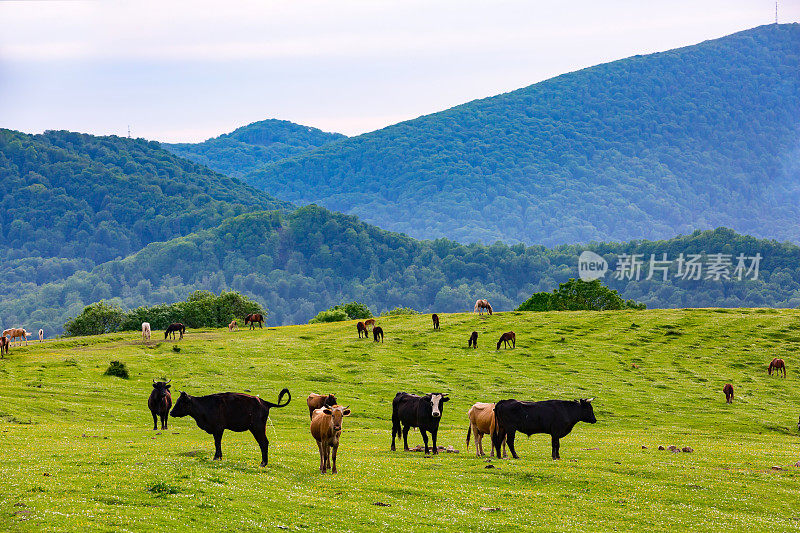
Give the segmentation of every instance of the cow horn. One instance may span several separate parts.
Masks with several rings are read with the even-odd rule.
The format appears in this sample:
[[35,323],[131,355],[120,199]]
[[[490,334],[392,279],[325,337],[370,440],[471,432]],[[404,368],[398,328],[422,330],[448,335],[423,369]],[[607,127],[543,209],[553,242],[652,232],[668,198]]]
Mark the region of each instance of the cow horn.
[[168,385],[171,381],[171,379],[166,382]]
[[594,397],[586,399],[586,402],[589,403],[593,401],[594,399]]
[[154,378],[152,381],[153,381],[153,384],[157,383],[156,382]]

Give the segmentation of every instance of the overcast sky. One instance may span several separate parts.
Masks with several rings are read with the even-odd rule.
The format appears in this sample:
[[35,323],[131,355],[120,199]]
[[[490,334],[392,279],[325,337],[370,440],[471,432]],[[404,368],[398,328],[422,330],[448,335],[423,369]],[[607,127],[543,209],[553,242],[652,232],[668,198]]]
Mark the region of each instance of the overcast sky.
[[[688,45],[775,21],[775,0],[672,0],[663,2],[626,0],[474,1],[293,0],[241,2],[58,1],[0,1],[0,126],[30,132],[59,128],[91,133],[125,135],[130,124],[133,136],[166,141],[199,141],[264,118],[277,118],[353,135],[480,98],[520,88],[556,75],[615,59]],[[779,22],[800,21],[800,0],[782,0],[779,5]]]

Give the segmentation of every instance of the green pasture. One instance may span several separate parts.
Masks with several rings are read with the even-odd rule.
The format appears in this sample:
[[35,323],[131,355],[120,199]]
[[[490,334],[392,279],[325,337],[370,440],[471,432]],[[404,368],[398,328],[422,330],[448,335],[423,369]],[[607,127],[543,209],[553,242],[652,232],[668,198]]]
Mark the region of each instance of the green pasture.
[[[800,454],[798,377],[800,340],[800,311],[767,309],[638,311],[469,314],[441,315],[441,331],[433,332],[429,314],[377,319],[387,335],[383,344],[358,339],[354,322],[243,330],[189,330],[183,341],[162,341],[160,331],[145,345],[138,332],[53,340],[16,347],[0,366],[0,530],[7,531],[398,531],[598,531],[602,530],[701,531],[800,531]],[[593,396],[597,425],[580,423],[562,442],[560,462],[550,460],[550,438],[545,435],[516,438],[520,460],[488,460],[465,448],[468,409],[473,402],[503,399],[572,399]],[[168,431],[153,431],[147,400],[153,378],[171,378],[174,400],[181,389],[195,395],[226,391],[250,392],[274,402],[283,386],[291,389],[291,405],[271,411],[269,465],[262,469],[257,445],[249,433],[224,433],[222,461],[213,461],[213,439],[188,419],[171,419]],[[391,398],[398,392],[448,392],[438,443],[461,451],[432,457],[416,452],[391,451]],[[319,474],[317,448],[310,434],[305,398],[310,392],[333,393],[354,412],[344,423],[337,476]],[[517,349],[495,351],[498,336],[509,329],[517,333]],[[126,363],[130,380],[102,375],[112,359]],[[789,371],[786,379],[766,375],[772,357],[783,357]],[[729,381],[735,388],[735,403],[726,405],[721,387]],[[478,350],[466,349],[467,339],[473,329],[480,333]],[[693,447],[692,454],[657,450],[672,445]],[[423,442],[416,430],[408,436],[412,447]]]

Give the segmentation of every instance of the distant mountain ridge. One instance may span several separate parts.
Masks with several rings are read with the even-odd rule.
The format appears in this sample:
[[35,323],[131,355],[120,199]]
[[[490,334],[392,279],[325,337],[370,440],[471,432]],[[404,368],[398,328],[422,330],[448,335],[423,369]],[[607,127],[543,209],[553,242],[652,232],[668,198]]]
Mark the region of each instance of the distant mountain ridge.
[[763,26],[692,46],[644,56],[637,56],[563,75],[512,92],[472,102],[355,137],[339,140],[243,176],[246,181],[295,204],[317,203],[333,210],[353,214],[370,223],[419,238],[448,237],[462,242],[498,240],[553,245],[576,242],[664,238],[698,229],[726,226],[746,234],[800,242],[800,32],[799,24]]
[[343,134],[330,133],[314,128],[276,119],[267,119],[238,128],[232,132],[198,143],[162,143],[163,147],[175,154],[227,175],[238,177],[263,167],[272,162],[308,152],[330,142],[346,138]]

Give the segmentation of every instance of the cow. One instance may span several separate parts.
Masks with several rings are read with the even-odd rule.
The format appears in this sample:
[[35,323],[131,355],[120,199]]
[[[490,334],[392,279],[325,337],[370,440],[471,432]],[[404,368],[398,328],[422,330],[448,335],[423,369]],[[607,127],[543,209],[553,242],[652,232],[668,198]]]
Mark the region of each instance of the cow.
[[781,369],[783,372],[783,377],[786,378],[786,370],[784,360],[779,358],[775,358],[769,363],[768,373],[770,376],[775,369],[776,375],[780,375]]
[[499,350],[502,343],[507,348],[510,342],[512,344],[512,348],[515,348],[515,333],[512,331],[508,331],[510,332],[503,333],[497,343],[497,350]]
[[435,330],[439,330],[440,328],[440,322],[439,317],[436,313],[432,315],[433,329]]
[[[485,455],[482,445],[482,439],[485,434],[488,434],[491,441],[491,436],[494,431],[495,419],[494,410],[495,404],[478,402],[473,405],[468,411],[469,425],[466,441],[466,447],[468,448],[471,435],[474,435],[476,450],[476,455],[480,457]],[[507,457],[506,448],[506,444],[504,441],[503,446],[503,457]],[[494,456],[494,447],[492,446],[490,452],[490,456]]]
[[151,327],[149,323],[147,322],[143,322],[141,326],[142,332],[142,338],[143,342],[148,341],[151,339]]
[[9,328],[11,329],[4,330],[2,334],[4,336],[8,335],[10,342],[17,338],[19,339],[18,343],[21,345],[23,338],[27,347],[28,342],[28,338],[31,334],[23,328]]
[[332,394],[324,395],[312,393],[307,397],[307,406],[308,404],[310,418],[313,418],[313,414],[315,410],[328,406],[328,407],[336,405],[338,403],[336,397]]
[[362,337],[362,332],[363,334],[363,339],[364,338],[368,339],[369,338],[369,334],[364,322],[359,321],[357,324],[357,328],[359,339],[361,339]]
[[474,349],[478,348],[477,347],[478,332],[477,331],[473,331],[470,336],[468,342],[468,347],[472,347]]
[[0,358],[3,358],[3,353],[8,356],[9,350],[10,340],[4,335],[0,337]]
[[380,326],[376,326],[372,329],[373,333],[374,342],[378,342],[378,338],[380,337],[380,342],[383,342],[384,338],[384,334],[383,330]]
[[398,392],[392,401],[392,439],[391,450],[395,451],[395,438],[400,436],[402,427],[402,433],[404,444],[404,450],[409,451],[407,439],[408,432],[413,427],[419,428],[425,446],[425,454],[429,454],[427,431],[431,433],[432,439],[433,453],[438,454],[436,439],[443,410],[443,404],[449,400],[448,395],[441,393],[430,393],[423,396],[414,395],[404,392]]
[[[246,394],[229,392],[193,397],[182,391],[171,412],[172,417],[192,416],[199,428],[214,436],[215,444],[214,460],[222,460],[221,440],[225,429],[240,432],[249,430],[259,444],[262,456],[261,467],[267,466],[268,460],[268,449],[269,443],[265,431],[270,408],[283,408],[291,402],[291,395],[288,389],[284,387],[279,395],[277,404]],[[286,403],[281,404],[281,399],[288,394]]]
[[376,323],[375,319],[373,319],[372,318],[364,321],[365,328],[369,329],[370,327],[374,328]]
[[151,412],[153,418],[154,426],[153,430],[157,430],[157,418],[160,417],[161,421],[161,429],[164,430],[168,429],[168,423],[169,411],[172,405],[169,381],[165,382],[157,382],[153,379],[153,389],[148,399],[148,406]]
[[514,444],[515,435],[517,431],[529,436],[535,433],[545,433],[550,434],[552,447],[551,454],[553,460],[560,459],[560,439],[569,434],[574,426],[581,421],[593,424],[597,422],[591,403],[593,398],[570,401],[560,400],[549,400],[536,402],[522,401],[511,399],[498,401],[494,407],[495,417],[495,430],[492,434],[492,443],[499,458],[501,444],[506,438],[508,447],[514,459],[518,459]]
[[165,341],[171,333],[173,341],[175,338],[175,332],[179,332],[181,341],[185,333],[185,326],[181,323],[171,323],[165,331]]
[[246,327],[249,323],[251,331],[255,328],[255,324],[258,323],[260,329],[262,326],[264,319],[263,315],[258,313],[253,313],[246,316],[244,324]]
[[731,404],[733,402],[734,394],[734,390],[732,384],[729,383],[724,386],[723,391],[725,395],[727,404]]
[[[320,472],[324,474],[328,468],[333,474],[337,473],[336,461],[342,428],[343,417],[350,415],[350,408],[337,405],[332,406],[328,406],[315,410],[312,414],[310,429],[311,433],[318,445],[320,457]],[[331,466],[331,451],[332,453],[332,469]]]
[[40,343],[43,342],[44,338],[44,333],[43,329],[40,328],[38,332],[38,336],[39,336]]
[[236,320],[234,319],[229,323],[228,328],[229,332],[236,331],[238,331],[238,325]]

